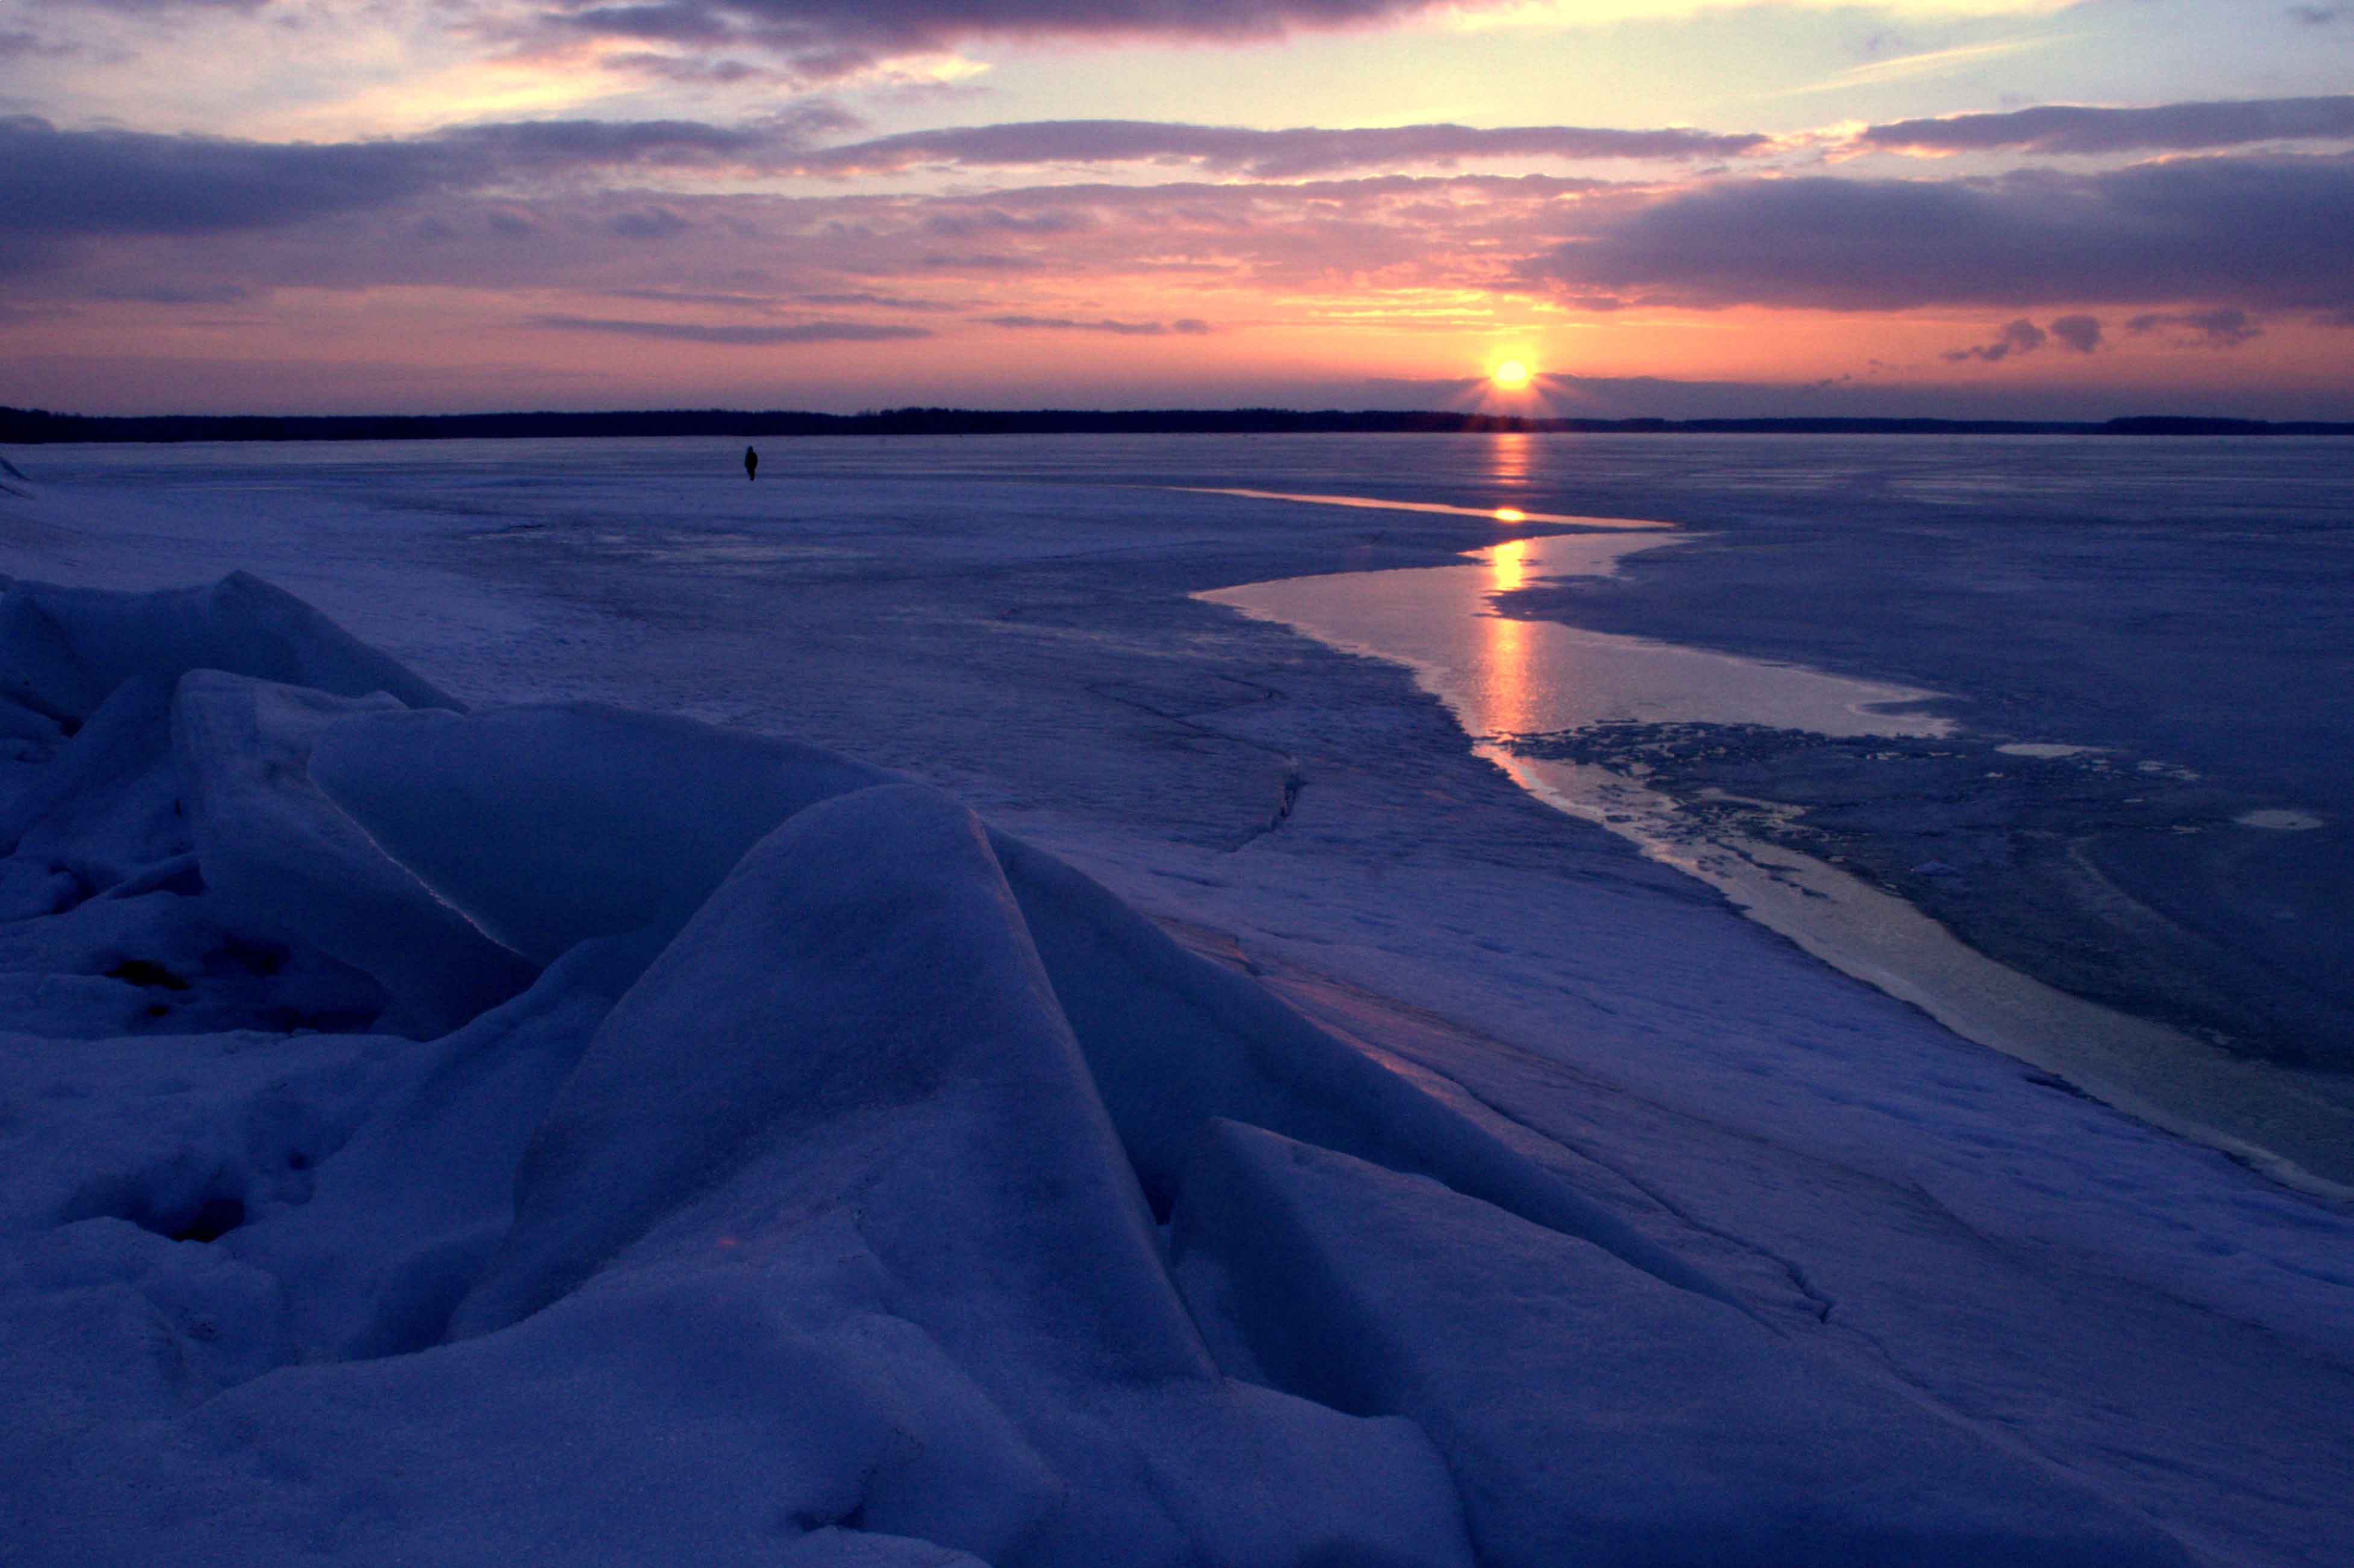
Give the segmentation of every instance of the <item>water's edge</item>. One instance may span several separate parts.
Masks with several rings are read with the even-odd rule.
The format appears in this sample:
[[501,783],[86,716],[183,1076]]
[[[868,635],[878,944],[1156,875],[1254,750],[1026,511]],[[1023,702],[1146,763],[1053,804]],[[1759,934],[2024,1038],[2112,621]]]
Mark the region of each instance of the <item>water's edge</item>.
[[1677,531],[1638,533],[1615,519],[1612,533],[1552,534],[1468,552],[1469,565],[1281,579],[1207,591],[1195,597],[1292,630],[1340,651],[1399,663],[1449,710],[1472,748],[1545,805],[1600,825],[1724,895],[1742,913],[1828,964],[1928,1013],[1951,1032],[2018,1060],[2122,1112],[2225,1153],[2286,1186],[2338,1201],[2354,1200],[2354,1098],[2344,1077],[2248,1060],[2174,1027],[2084,1000],[1988,957],[1910,902],[1798,850],[1713,828],[1621,769],[1531,754],[1504,737],[1578,732],[1603,724],[1689,723],[1756,726],[1848,736],[1940,736],[1951,724],[1924,710],[1937,694],[1644,640],[1495,615],[1490,599],[1538,579],[1614,574],[1623,556],[1694,537]]

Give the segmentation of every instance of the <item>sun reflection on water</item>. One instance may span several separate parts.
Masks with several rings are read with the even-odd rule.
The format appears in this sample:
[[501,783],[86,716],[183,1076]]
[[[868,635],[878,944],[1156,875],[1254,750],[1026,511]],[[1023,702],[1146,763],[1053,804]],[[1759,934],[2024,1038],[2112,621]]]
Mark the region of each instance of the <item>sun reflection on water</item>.
[[[1512,733],[1545,727],[1536,712],[1540,673],[1532,666],[1538,655],[1531,623],[1502,614],[1491,604],[1478,623],[1484,644],[1478,681],[1479,724],[1488,734]],[[1531,581],[1534,541],[1516,540],[1495,546],[1486,552],[1490,569],[1487,591],[1490,596],[1518,589]]]
[[1532,556],[1534,541],[1522,539],[1510,541],[1492,546],[1487,552],[1490,573],[1490,593],[1499,593],[1512,591],[1524,586],[1529,579]]
[[1525,431],[1495,432],[1490,438],[1491,444],[1490,463],[1492,480],[1500,486],[1517,489],[1525,486],[1530,472],[1532,438]]

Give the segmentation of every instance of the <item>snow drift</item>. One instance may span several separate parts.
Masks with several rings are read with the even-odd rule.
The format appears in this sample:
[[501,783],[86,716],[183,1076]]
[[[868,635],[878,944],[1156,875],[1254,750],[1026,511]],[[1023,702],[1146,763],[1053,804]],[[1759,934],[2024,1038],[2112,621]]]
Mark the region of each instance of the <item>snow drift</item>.
[[267,584],[236,576],[208,589],[127,597],[13,584],[0,601],[0,1499],[21,1561],[143,1562],[1352,1564],[2185,1561],[2168,1537],[1992,1437],[1788,1342],[1670,1246],[1524,1156],[1491,1111],[1299,1016],[1248,979],[1189,952],[1103,887],[926,787],[814,748],[605,707],[547,705],[472,714]]

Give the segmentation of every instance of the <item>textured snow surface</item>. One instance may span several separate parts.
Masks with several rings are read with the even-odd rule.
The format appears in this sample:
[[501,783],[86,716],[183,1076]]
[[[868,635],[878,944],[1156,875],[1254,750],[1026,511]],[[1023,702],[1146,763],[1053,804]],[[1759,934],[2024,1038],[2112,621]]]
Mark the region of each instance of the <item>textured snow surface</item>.
[[[1462,1112],[1165,935],[1054,857],[998,834],[939,791],[809,749],[600,708],[526,708],[468,717],[193,667],[169,644],[147,665],[113,638],[192,598],[99,600],[91,657],[71,598],[28,591],[57,668],[115,670],[120,692],[79,691],[88,725],[49,763],[76,782],[43,811],[173,863],[183,886],[98,902],[200,906],[224,941],[365,976],[385,998],[373,1031],[14,1040],[7,1054],[5,1311],[17,1553],[35,1561],[767,1562],[804,1534],[810,1561],[916,1561],[937,1546],[999,1563],[1515,1563],[1866,1558],[2175,1562],[2178,1549],[2046,1471],[1803,1359],[1699,1271],[1510,1150]],[[303,618],[253,584],[205,595],[212,645],[233,653]],[[1147,1186],[1227,1288],[1180,1297]],[[173,997],[191,990],[184,942],[119,961],[119,982]],[[153,831],[159,780],[174,780],[188,844]],[[20,927],[76,927],[90,900]],[[258,604],[249,637],[219,606]]]
[[1795,1351],[1739,1310],[1670,1289],[1585,1244],[1529,1224],[1439,1185],[1226,1121],[1204,1127],[1176,1219],[1176,1268],[1233,1316],[1255,1367],[1341,1410],[1412,1416],[1434,1437],[1458,1479],[1480,1561],[1496,1564],[1704,1563],[1724,1565],[1869,1562],[1950,1564],[2184,1563],[2182,1549],[2150,1528],[2001,1453],[1983,1439]]
[[[1805,959],[1468,763],[1352,764],[1446,733],[1404,680],[1124,581],[1172,567],[1018,565],[1024,601],[1087,594],[1087,685],[1070,669],[1069,632],[952,609],[998,561],[1044,559],[1065,535],[979,495],[979,522],[910,538],[873,641],[828,619],[829,592],[707,600],[716,626],[649,604],[612,616],[511,587],[419,599],[382,590],[445,586],[334,509],[143,534],[97,492],[71,561],[125,583],[205,560],[217,525],[264,566],[370,558],[336,609],[465,694],[471,713],[260,583],[143,596],[16,586],[33,671],[105,669],[65,702],[0,709],[0,1561],[60,1563],[2346,1563],[2354,1231],[2344,1214],[2047,1086]],[[883,765],[677,714],[726,715],[730,661],[767,649],[817,708],[862,683]],[[1318,706],[1237,696],[1277,662]],[[1278,831],[1264,803],[1289,765],[1314,780]],[[1068,771],[1099,788],[1087,810],[1042,806]],[[1141,535],[1189,551],[1172,514],[1142,509]],[[193,604],[218,664],[186,655]],[[120,627],[164,627],[146,659]]]

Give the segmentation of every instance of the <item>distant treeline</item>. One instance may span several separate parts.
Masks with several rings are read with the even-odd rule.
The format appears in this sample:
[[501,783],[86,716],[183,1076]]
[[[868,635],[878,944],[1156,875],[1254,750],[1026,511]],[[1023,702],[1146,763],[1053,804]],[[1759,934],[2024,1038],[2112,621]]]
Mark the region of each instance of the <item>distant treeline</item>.
[[403,440],[465,439],[712,437],[753,439],[816,436],[1210,433],[1654,433],[2064,435],[2354,435],[2354,422],[2278,422],[2203,418],[2139,417],[2096,422],[1869,418],[1626,419],[1546,418],[1443,411],[1305,411],[1270,408],[1098,411],[1056,409],[1008,411],[916,408],[844,415],[787,411],[670,410],[588,413],[546,412],[411,416],[86,416],[0,408],[0,445],[97,442]]

